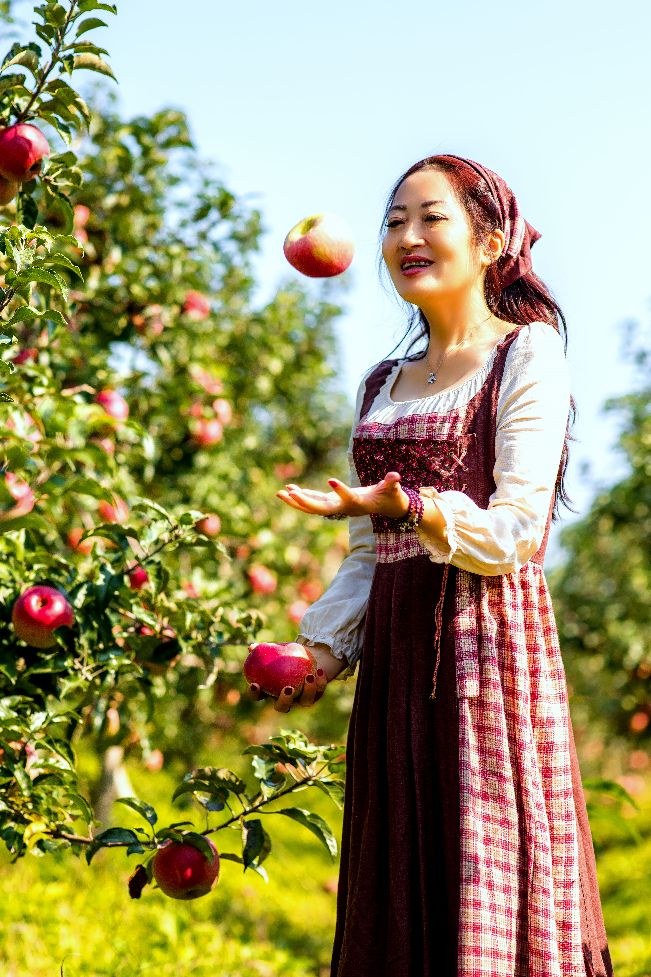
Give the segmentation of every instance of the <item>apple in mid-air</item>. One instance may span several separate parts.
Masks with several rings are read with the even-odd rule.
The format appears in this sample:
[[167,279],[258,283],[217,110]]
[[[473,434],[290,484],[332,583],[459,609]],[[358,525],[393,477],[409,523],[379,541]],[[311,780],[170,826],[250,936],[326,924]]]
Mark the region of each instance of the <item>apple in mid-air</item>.
[[322,213],[305,218],[297,223],[286,236],[283,247],[285,256],[290,264],[301,273],[309,277],[332,277],[343,273],[349,266],[353,258],[354,248],[351,229],[345,221],[337,215],[329,213]]
[[250,646],[249,654],[244,663],[243,672],[248,684],[256,683],[262,691],[277,698],[285,687],[291,686],[299,696],[307,674],[316,672],[316,662],[309,650],[299,643],[293,642],[278,643],[262,642]]
[[63,626],[72,627],[74,620],[72,607],[64,595],[58,589],[44,585],[35,585],[24,591],[15,602],[12,612],[12,623],[17,636],[33,647],[42,648],[52,647],[56,642],[55,630]]
[[219,875],[220,867],[219,855],[216,847],[210,839],[205,838],[213,853],[213,858],[211,862],[205,854],[191,844],[168,841],[157,851],[152,861],[152,870],[153,876],[162,892],[172,898],[188,900],[197,898],[207,894],[213,887]]
[[0,175],[6,180],[13,183],[22,183],[31,179],[41,171],[42,158],[50,154],[50,148],[47,140],[37,127],[27,123],[19,123],[0,130]]

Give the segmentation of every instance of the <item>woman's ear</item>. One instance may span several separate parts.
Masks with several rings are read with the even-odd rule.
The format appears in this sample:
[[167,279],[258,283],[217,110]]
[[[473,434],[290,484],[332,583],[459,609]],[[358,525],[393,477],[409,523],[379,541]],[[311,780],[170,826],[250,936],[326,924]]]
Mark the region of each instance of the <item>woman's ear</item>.
[[505,244],[505,235],[501,230],[495,229],[489,236],[485,245],[486,263],[488,265],[494,264],[501,256],[504,250]]

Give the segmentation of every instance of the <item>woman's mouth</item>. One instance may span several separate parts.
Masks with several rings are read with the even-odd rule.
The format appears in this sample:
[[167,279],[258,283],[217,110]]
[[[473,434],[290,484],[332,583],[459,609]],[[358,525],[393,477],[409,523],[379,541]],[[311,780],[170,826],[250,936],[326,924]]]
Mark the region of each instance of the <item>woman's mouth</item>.
[[417,259],[412,261],[406,261],[402,263],[401,268],[403,275],[410,277],[424,272],[434,263],[424,259]]

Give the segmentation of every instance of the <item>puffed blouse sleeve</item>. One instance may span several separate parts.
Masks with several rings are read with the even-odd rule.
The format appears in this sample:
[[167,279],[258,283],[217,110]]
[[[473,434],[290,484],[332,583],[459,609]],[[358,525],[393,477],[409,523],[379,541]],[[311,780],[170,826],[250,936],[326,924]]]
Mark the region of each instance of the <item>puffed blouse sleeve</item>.
[[[338,678],[347,678],[352,674],[361,654],[365,617],[376,560],[375,542],[370,516],[349,517],[349,552],[326,591],[306,612],[300,622],[300,633],[297,640],[328,645],[332,655],[348,662],[349,668],[342,671]],[[353,462],[352,451],[353,434],[359,420],[368,372],[361,383],[357,393],[355,415],[348,448],[348,457],[351,485],[360,486]]]
[[420,493],[435,500],[445,519],[447,542],[441,543],[417,527],[418,536],[434,562],[447,563],[477,574],[498,575],[519,570],[538,549],[543,539],[563,448],[570,404],[570,380],[562,339],[554,328],[544,323],[534,323],[521,329],[508,351],[499,394],[496,423],[494,482],[496,486],[486,509],[480,508],[464,493],[457,491],[438,492],[435,487],[422,489]]

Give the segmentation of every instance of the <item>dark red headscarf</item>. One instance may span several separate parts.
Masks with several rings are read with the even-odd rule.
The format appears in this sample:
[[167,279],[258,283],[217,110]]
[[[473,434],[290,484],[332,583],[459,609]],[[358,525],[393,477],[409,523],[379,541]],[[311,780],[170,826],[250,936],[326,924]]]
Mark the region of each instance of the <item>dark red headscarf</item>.
[[498,269],[502,287],[506,288],[519,278],[531,271],[532,263],[530,250],[532,246],[542,235],[522,217],[514,193],[500,176],[475,161],[450,154],[431,157],[431,161],[458,161],[473,169],[486,183],[497,205],[501,220],[501,229],[505,236],[505,247],[499,260]]

